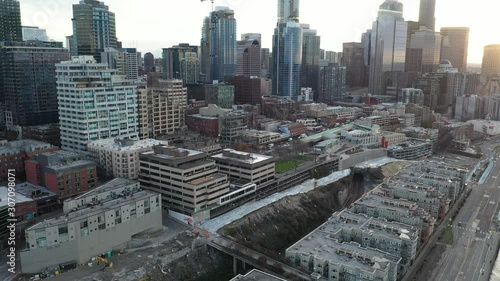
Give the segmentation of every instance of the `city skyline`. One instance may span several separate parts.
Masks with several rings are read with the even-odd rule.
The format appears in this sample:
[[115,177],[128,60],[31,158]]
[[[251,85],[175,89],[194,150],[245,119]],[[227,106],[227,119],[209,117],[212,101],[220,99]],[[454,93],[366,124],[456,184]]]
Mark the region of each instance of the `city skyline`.
[[[202,3],[197,0],[170,0],[171,5],[155,0],[150,0],[150,9],[141,2],[132,2],[124,6],[117,0],[106,0],[105,2],[116,15],[118,39],[127,47],[137,47],[142,53],[151,52],[160,58],[161,49],[182,43],[199,45],[203,20],[211,10],[210,2]],[[355,0],[342,3],[328,9],[328,0],[312,0],[301,4],[301,22],[310,24],[312,29],[317,29],[322,39],[322,49],[340,52],[344,42],[360,41],[361,35],[375,19],[381,1]],[[481,64],[484,46],[491,44],[500,43],[500,35],[495,38],[491,36],[492,32],[484,32],[492,29],[487,20],[477,20],[479,14],[481,19],[494,18],[496,12],[500,7],[500,2],[489,0],[477,0],[473,6],[468,2],[459,2],[451,0],[438,0],[436,6],[436,28],[462,26],[470,27],[470,45],[468,62]],[[23,25],[34,25],[47,29],[48,36],[54,40],[65,41],[65,36],[72,35],[72,5],[79,1],[70,1],[54,0],[41,2],[33,0],[22,0],[21,5]],[[277,4],[262,0],[245,1],[241,0],[215,0],[215,6],[227,6],[235,10],[235,16],[238,22],[237,34],[252,32],[262,34],[262,48],[271,48],[272,36],[277,20]],[[419,21],[419,0],[403,0],[405,20]],[[357,9],[359,15],[353,18],[352,13],[340,13],[338,17],[334,16],[340,5],[346,10]],[[130,20],[132,15],[148,14],[147,18],[142,16],[140,20]],[[189,18],[184,17],[186,13],[175,12],[189,9]],[[162,26],[166,29],[161,36],[157,26]],[[451,14],[446,10],[452,6],[455,13]],[[259,23],[255,22],[255,16],[258,12]],[[168,6],[175,7],[168,13]],[[481,9],[487,4],[489,9]],[[267,9],[261,9],[265,5]],[[183,25],[179,29],[181,21]]]

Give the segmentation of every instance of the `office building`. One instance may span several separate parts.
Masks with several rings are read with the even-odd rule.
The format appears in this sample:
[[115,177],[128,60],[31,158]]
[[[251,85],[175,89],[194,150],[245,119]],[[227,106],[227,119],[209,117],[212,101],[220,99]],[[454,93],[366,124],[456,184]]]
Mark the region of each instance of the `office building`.
[[134,48],[122,48],[118,49],[110,48],[105,48],[104,52],[101,53],[101,57],[102,63],[106,63],[110,69],[116,69],[118,75],[125,75],[125,78],[136,81],[138,78],[139,71],[139,67],[141,63],[141,53]]
[[230,82],[234,87],[234,100],[235,104],[245,104],[260,105],[262,101],[262,95],[263,81],[266,78],[255,77],[235,76]]
[[497,45],[489,45],[484,47],[484,51],[481,72],[482,77],[500,76],[500,44],[495,44]]
[[231,182],[250,183],[256,184],[258,189],[261,184],[274,180],[275,174],[275,160],[270,156],[256,154],[238,151],[230,149],[225,149],[222,153],[210,156],[212,160],[214,160],[221,173],[227,174],[231,181]]
[[51,145],[47,143],[26,139],[23,140],[7,142],[0,144],[0,180],[7,181],[9,169],[13,169],[17,172],[15,173],[23,176],[25,171],[25,167],[24,162],[27,160],[32,159],[33,155],[46,152],[50,152],[55,151],[60,149]]
[[364,54],[365,56],[365,45],[362,43],[351,42],[349,43],[343,43],[343,50],[342,65],[346,67],[346,84],[351,87],[363,87],[368,85],[368,82],[366,81],[367,73],[367,67],[366,69]]
[[186,215],[193,216],[200,211],[219,202],[220,197],[229,193],[229,185],[228,176],[219,172],[215,162],[207,159],[207,154],[203,152],[165,146],[155,146],[152,151],[140,154],[140,172],[139,179],[141,186],[152,191],[159,192],[162,196],[163,206],[169,209]]
[[436,30],[435,29],[435,23],[436,19],[435,18],[436,0],[420,0],[419,22],[422,26],[424,26],[432,31]]
[[262,45],[262,34],[260,33],[242,33],[240,39],[241,37],[241,41],[256,40],[259,42],[259,45]]
[[22,33],[23,37],[22,41],[35,41],[33,40],[42,41],[49,41],[47,34],[45,29],[40,29],[39,27],[27,26],[22,26]]
[[237,55],[236,20],[234,16],[234,11],[226,7],[216,7],[215,11],[211,12],[209,17],[205,18],[202,30],[201,48],[202,58],[202,71],[206,78],[206,82],[211,83],[216,80],[220,82],[228,81],[236,75]]
[[138,138],[138,112],[136,86],[122,76],[115,75],[115,70],[110,70],[106,64],[97,62],[90,56],[75,57],[70,61],[66,61],[56,64],[56,69],[61,137],[62,149],[77,152],[86,152],[88,143],[95,140],[113,137],[134,139]]
[[442,37],[442,41],[441,50],[440,60],[448,60],[457,68],[459,72],[463,73],[467,71],[468,46],[469,44],[469,27],[442,27],[440,32]]
[[7,125],[24,126],[33,126],[54,123],[58,123],[58,109],[55,68],[55,64],[69,59],[69,54],[66,49],[62,48],[62,43],[55,42],[29,41],[27,42],[5,42],[0,47],[0,87],[0,102],[4,108],[5,116],[0,117],[5,119]]
[[0,0],[0,42],[5,41],[18,42],[22,42],[23,40],[21,21],[21,16],[20,5],[19,1],[15,0]]
[[261,48],[261,76],[264,77],[270,77],[271,73],[272,65],[272,59],[271,57],[269,48]]
[[166,145],[167,141],[162,141],[150,139],[137,140],[123,140],[110,138],[94,141],[88,144],[89,158],[93,160],[97,165],[105,178],[124,178],[134,180],[138,178],[139,174],[139,154],[145,152],[152,151],[154,146],[159,145]]
[[206,90],[205,91],[205,100],[207,104],[214,104],[222,108],[229,109],[234,105],[235,97],[235,86],[226,84],[215,84],[213,85],[205,85]]
[[435,32],[425,28],[421,28],[420,30],[415,32],[411,37],[411,41],[410,46],[411,49],[422,49],[422,65],[420,71],[424,73],[436,72],[438,68],[440,63],[440,59],[442,38],[439,32]]
[[76,52],[79,55],[93,56],[98,62],[101,62],[101,53],[104,52],[105,48],[118,48],[116,34],[116,29],[115,14],[109,10],[109,7],[102,2],[95,0],[81,0],[78,4],[73,4],[73,16],[72,20],[73,24],[73,39],[75,40]]
[[139,134],[141,139],[154,138],[161,136],[173,134],[181,129],[184,125],[187,106],[187,88],[183,87],[183,80],[175,80],[153,79],[152,87],[139,86],[137,95],[139,108]]
[[155,58],[153,54],[149,52],[144,55],[144,61],[143,65],[144,71],[145,73],[154,72],[156,71],[155,66]]
[[344,66],[340,66],[337,64],[330,63],[324,66],[322,65],[320,69],[319,78],[318,101],[329,104],[336,102],[342,101],[347,95],[346,78],[347,80],[347,68]]
[[208,104],[208,107],[200,108],[200,118],[213,117],[218,117],[218,139],[222,142],[228,144],[232,144],[239,140],[246,129],[248,129],[249,119],[251,116],[251,114],[243,110],[225,109],[218,106],[214,104]]
[[486,101],[485,97],[481,97],[476,95],[466,95],[462,96],[456,96],[455,113],[455,119],[462,121],[467,121],[477,119],[481,119],[485,117],[483,113],[484,103]]
[[60,198],[72,196],[85,192],[95,187],[97,183],[97,178],[96,163],[88,160],[83,160],[79,154],[73,152],[61,151],[55,151],[53,152],[43,153],[35,155],[32,160],[25,161],[26,173],[26,180],[33,184],[44,186],[49,190],[58,194]]
[[85,264],[91,261],[93,257],[119,249],[130,247],[132,242],[132,237],[162,230],[162,210],[160,194],[142,190],[138,182],[117,178],[91,191],[64,202],[64,215],[59,217],[45,220],[26,229],[26,240],[27,248],[20,253],[21,266],[23,273],[38,273],[49,267],[57,267],[61,264],[70,263]]
[[405,62],[407,43],[407,36],[408,24],[404,21],[403,14],[403,4],[397,1],[387,0],[380,6],[377,19],[373,24],[371,33],[370,60],[369,83],[369,89],[371,94],[381,95],[385,94],[387,85],[386,76],[392,76],[396,77],[392,81],[389,86],[396,85],[400,83],[401,78],[398,74],[405,71]]
[[170,80],[174,79],[181,80],[186,84],[195,84],[199,82],[201,69],[199,57],[199,47],[186,44],[181,44],[168,48],[164,48],[162,54],[164,78]]
[[[272,95],[281,98],[296,100],[300,94],[301,88],[300,82],[302,77],[303,31],[299,23],[292,21],[288,21],[283,23],[279,23],[275,29],[273,37],[272,66],[272,80],[273,86]],[[293,0],[282,0],[288,3],[288,2],[295,3]]]
[[422,90],[421,89],[409,88],[404,88],[399,98],[398,102],[404,104],[414,104],[423,106],[424,104],[424,95]]
[[317,30],[312,30],[308,24],[301,24],[302,32],[303,36],[301,76],[300,87],[303,88],[311,88],[315,95],[316,100],[317,98],[318,94],[318,85],[320,66],[320,49],[321,37],[317,35]]
[[237,65],[236,76],[255,77],[260,77],[261,67],[261,47],[260,42],[256,39],[247,39],[249,40],[237,41]]

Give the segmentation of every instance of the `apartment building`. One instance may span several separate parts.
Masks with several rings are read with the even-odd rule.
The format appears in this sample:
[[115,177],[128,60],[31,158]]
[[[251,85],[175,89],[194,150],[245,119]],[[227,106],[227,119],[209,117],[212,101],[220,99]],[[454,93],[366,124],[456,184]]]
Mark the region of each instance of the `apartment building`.
[[139,183],[125,179],[117,178],[91,191],[64,202],[64,214],[55,218],[45,220],[26,229],[26,244],[27,248],[20,253],[22,273],[37,273],[47,268],[56,268],[60,265],[70,262],[81,264],[89,262],[93,257],[102,253],[118,250],[129,247],[133,236],[157,231],[162,229],[161,194],[141,190]]
[[163,145],[161,146],[155,146],[152,151],[140,154],[140,169],[139,180],[144,188],[161,193],[163,202],[165,207],[172,210],[186,215],[193,216],[198,212],[213,205],[220,204],[220,198],[230,192],[228,176],[220,172],[215,162],[208,159],[208,155],[204,152],[172,147]]
[[56,193],[62,198],[79,194],[87,191],[95,187],[97,182],[97,176],[96,163],[88,160],[83,160],[80,154],[72,152],[59,150],[52,152],[42,153],[34,156],[32,160],[25,161],[26,173],[26,178],[29,183],[43,186],[51,191]]
[[133,180],[139,178],[139,154],[145,152],[152,151],[154,146],[159,145],[165,145],[169,142],[151,139],[135,140],[124,140],[110,138],[96,141],[94,141],[88,144],[89,157],[96,162],[99,168],[104,174],[103,176],[107,178],[124,178]]
[[436,188],[440,192],[446,195],[452,201],[450,202],[455,202],[464,186],[460,178],[444,176],[439,174],[430,167],[428,172],[423,172],[410,167],[403,170],[398,173],[398,178],[401,180],[412,183],[416,183],[430,186]]
[[262,155],[251,153],[242,152],[230,149],[225,149],[222,153],[211,156],[211,159],[214,160],[219,169],[220,172],[228,175],[231,181],[237,181],[250,182],[256,184],[257,188],[262,184],[274,180],[275,174],[275,160],[270,156]]

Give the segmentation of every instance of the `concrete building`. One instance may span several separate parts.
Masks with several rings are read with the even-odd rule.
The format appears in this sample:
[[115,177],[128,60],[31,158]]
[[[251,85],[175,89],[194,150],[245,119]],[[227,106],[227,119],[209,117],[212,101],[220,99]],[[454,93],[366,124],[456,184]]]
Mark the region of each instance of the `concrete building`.
[[49,41],[47,34],[45,29],[40,29],[39,27],[31,26],[22,26],[22,41],[30,41],[34,40],[43,41]]
[[71,61],[66,61],[56,64],[57,85],[62,148],[66,150],[85,153],[87,149],[88,142],[100,139],[118,137],[134,139],[138,138],[138,112],[136,86],[132,85],[131,81],[116,75],[114,70],[110,70],[106,64],[96,62],[91,56],[73,57]]
[[[58,109],[57,90],[55,85],[56,77],[54,70],[55,64],[70,59],[68,51],[64,49],[61,42],[31,41],[25,42],[6,42],[0,43],[0,94],[0,104],[0,108],[4,113],[0,118],[5,125],[24,126],[35,126],[59,122],[58,113]],[[2,28],[0,24],[0,38]],[[9,0],[8,2],[18,2]],[[5,2],[3,0],[0,5]]]
[[482,120],[471,120],[466,123],[471,124],[474,126],[474,131],[477,132],[484,133],[488,135],[492,136],[500,134],[500,121]]
[[242,152],[230,149],[226,149],[220,154],[212,155],[210,159],[214,160],[221,173],[227,174],[232,182],[234,181],[248,183],[252,183],[257,185],[257,190],[261,184],[274,180],[275,174],[275,160],[270,156],[262,155],[251,153]]
[[58,147],[61,147],[59,123],[53,123],[49,124],[37,126],[29,126],[23,128],[23,139],[30,139],[51,144]]
[[465,73],[467,70],[468,46],[469,44],[469,31],[470,31],[468,27],[442,27],[440,31],[442,38],[441,53],[440,58],[442,60],[449,60],[453,66],[457,68],[460,73]]
[[151,87],[144,86],[140,86],[137,92],[139,128],[140,128],[139,134],[141,139],[155,138],[161,136],[173,134],[177,132],[184,126],[185,122],[187,107],[187,88],[184,87],[182,80],[174,80],[154,79]]
[[290,124],[280,125],[278,128],[281,133],[288,137],[295,137],[300,136],[307,133],[307,128],[305,124],[297,123],[292,123]]
[[424,95],[422,90],[421,89],[409,88],[403,88],[402,90],[402,94],[399,99],[399,102],[405,104],[414,104],[422,106],[424,105]]
[[[16,210],[15,215],[18,222],[34,219],[38,216],[52,212],[59,209],[58,202],[58,197],[57,193],[51,191],[41,186],[28,183],[17,183],[15,189],[15,208]],[[1,198],[8,198],[8,187],[0,187]]]
[[87,191],[97,186],[97,178],[96,163],[88,160],[83,160],[81,156],[76,153],[59,150],[58,151],[43,153],[35,155],[32,160],[25,161],[26,173],[26,180],[30,183],[43,186],[51,191],[56,193],[62,198],[76,195]]
[[484,110],[484,106],[485,98],[475,95],[466,95],[462,96],[458,96],[456,99],[455,110],[455,118],[459,121],[467,121],[475,119],[480,119],[485,117]]
[[27,249],[20,252],[22,273],[38,273],[49,267],[58,267],[62,264],[72,262],[79,264],[87,263],[94,257],[103,253],[120,250],[131,245],[132,237],[144,233],[154,232],[162,229],[162,218],[161,195],[148,191],[142,191],[138,182],[117,178],[89,192],[64,202],[64,215],[41,222],[26,229],[26,239]]
[[261,104],[263,93],[262,95],[263,84],[265,84],[265,78],[255,77],[235,76],[230,82],[234,87],[234,102],[237,104],[250,104],[254,105]]
[[26,140],[7,142],[0,144],[0,180],[6,180],[8,176],[9,168],[15,170],[16,174],[20,176],[24,177],[25,168],[24,161],[27,160],[32,159],[34,155],[41,153],[55,151],[60,149],[58,148],[46,143],[25,139]]
[[201,66],[199,57],[200,47],[183,43],[169,48],[164,48],[162,54],[164,78],[168,80],[183,80],[184,85],[191,84],[197,84],[200,80]]
[[300,110],[305,112],[306,116],[312,118],[319,118],[323,117],[336,115],[338,120],[351,120],[355,118],[356,114],[356,108],[348,107],[335,106],[331,107],[326,104],[322,103],[314,103],[310,104],[300,104]]
[[102,140],[94,141],[88,144],[89,158],[96,162],[99,169],[104,174],[103,176],[107,178],[123,178],[133,180],[138,178],[140,170],[139,159],[140,153],[152,151],[154,146],[161,145],[167,145],[169,142],[151,139],[137,140],[124,140],[108,138]]
[[401,133],[382,131],[380,135],[381,139],[381,146],[385,148],[402,143],[406,142],[407,139],[405,135]]
[[209,104],[207,108],[200,108],[200,115],[210,117],[217,117],[219,122],[218,131],[219,132],[218,136],[221,142],[228,143],[233,143],[237,141],[242,135],[245,130],[248,129],[248,119],[250,114],[248,112],[241,110],[234,110],[224,109],[217,106],[213,104]]
[[329,63],[328,65],[321,64],[319,74],[319,83],[318,92],[316,100],[324,103],[331,104],[335,102],[339,102],[343,100],[347,95],[347,73],[347,68],[338,64]]
[[137,52],[137,48],[121,48],[117,49],[113,48],[105,48],[101,54],[101,58],[102,62],[108,64],[109,69],[115,69],[118,71],[117,74],[124,75],[126,79],[128,79],[136,81],[139,76],[139,67],[141,64],[141,53]]
[[483,62],[482,60],[481,70],[481,74],[483,77],[500,76],[500,44],[495,44],[497,45],[489,45],[484,47]]
[[261,48],[260,41],[256,39],[245,39],[247,40],[237,41],[237,61],[236,76],[253,77],[260,77],[261,67]]
[[352,131],[341,131],[340,135],[342,140],[343,139],[344,139],[350,143],[358,145],[361,145],[365,147],[378,147],[381,145],[381,141],[380,134],[373,132],[369,132],[358,130],[354,130]]
[[434,146],[432,141],[428,140],[408,139],[407,141],[400,143],[388,146],[388,156],[393,158],[405,160],[416,160],[432,156],[434,150]]
[[421,0],[420,3],[419,19],[419,23],[424,26],[433,31],[435,30],[435,23],[436,19],[435,18],[436,0]]
[[282,135],[278,133],[267,131],[252,130],[248,130],[243,132],[242,136],[242,140],[250,144],[264,145],[267,144],[274,143],[283,139]]
[[355,242],[345,243],[340,243],[336,240],[323,233],[312,232],[286,250],[286,256],[292,263],[309,272],[313,272],[322,279],[331,281],[336,280],[349,280],[353,281],[374,280],[379,280],[396,281],[399,267],[401,262],[401,258],[379,250],[370,247],[366,248]]
[[152,151],[140,154],[140,171],[139,180],[142,186],[150,190],[158,192],[162,194],[162,199],[166,208],[193,217],[199,212],[213,205],[220,203],[220,198],[230,192],[228,175],[220,173],[214,161],[207,160],[207,154],[199,151],[163,146],[156,146]]

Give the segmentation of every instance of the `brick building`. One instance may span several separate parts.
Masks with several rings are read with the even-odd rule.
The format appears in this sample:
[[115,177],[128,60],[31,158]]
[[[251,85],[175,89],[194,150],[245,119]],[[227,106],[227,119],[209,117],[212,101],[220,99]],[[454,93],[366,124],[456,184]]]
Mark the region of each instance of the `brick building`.
[[194,115],[186,116],[186,124],[189,130],[202,134],[202,135],[215,138],[219,136],[219,118],[217,117],[205,116],[198,114]]

